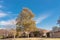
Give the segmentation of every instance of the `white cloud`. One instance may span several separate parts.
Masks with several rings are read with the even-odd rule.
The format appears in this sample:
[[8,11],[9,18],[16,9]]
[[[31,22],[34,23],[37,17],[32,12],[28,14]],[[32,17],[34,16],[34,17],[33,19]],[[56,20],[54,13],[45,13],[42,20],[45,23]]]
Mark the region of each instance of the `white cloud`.
[[3,12],[0,12],[0,18],[3,17],[7,16],[7,14]]
[[7,21],[0,21],[0,25],[12,25],[16,24],[16,21],[14,20],[9,20]]
[[39,17],[35,19],[36,23],[36,24],[40,23],[44,20],[48,18],[48,17],[53,15],[50,15],[54,12],[50,10],[49,10],[47,11],[46,11],[42,13],[41,14],[43,15],[39,15]]
[[8,29],[8,30],[12,28],[15,29],[16,27],[16,23],[15,19],[11,19],[13,20],[4,21],[0,21],[1,30],[2,29]]
[[6,29],[4,28],[0,28],[1,29]]
[[36,23],[37,24],[41,22],[49,16],[50,15],[41,15],[41,16],[37,18]]
[[0,11],[0,18],[7,16],[10,17],[8,16],[13,14],[9,14],[13,12],[7,12],[9,11],[5,12],[1,10]]
[[13,12],[7,12],[9,11],[5,12],[0,10],[0,18],[7,16],[7,17],[12,18],[14,16],[19,15],[17,14],[13,14]]

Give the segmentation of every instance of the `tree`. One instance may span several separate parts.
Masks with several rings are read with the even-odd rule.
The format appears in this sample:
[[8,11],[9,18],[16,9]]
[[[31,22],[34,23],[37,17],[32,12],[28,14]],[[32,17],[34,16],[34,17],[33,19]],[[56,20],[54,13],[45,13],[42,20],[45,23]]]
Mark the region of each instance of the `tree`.
[[58,23],[60,28],[60,16],[59,19],[57,22],[57,25]]
[[42,37],[43,35],[43,31],[33,31],[35,32],[30,32],[29,36],[32,37]]
[[51,29],[54,31],[58,31],[58,28],[60,27],[55,26]]
[[17,32],[24,31],[28,32],[32,31],[36,31],[37,30],[35,22],[33,19],[34,17],[34,13],[33,15],[32,11],[27,8],[26,9],[25,7],[19,15],[17,19],[17,25],[16,23],[17,27],[16,30],[17,28]]

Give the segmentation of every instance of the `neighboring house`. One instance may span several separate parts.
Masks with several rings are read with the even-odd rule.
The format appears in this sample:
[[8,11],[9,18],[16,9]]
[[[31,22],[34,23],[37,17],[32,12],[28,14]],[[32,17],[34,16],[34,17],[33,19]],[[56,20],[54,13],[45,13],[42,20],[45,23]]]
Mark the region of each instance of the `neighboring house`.
[[38,28],[38,31],[36,31],[30,32],[30,36],[33,37],[47,37],[46,33],[50,31],[44,29]]
[[40,29],[39,27],[39,31],[44,33],[43,34],[43,35],[41,36],[46,37],[48,36],[46,35],[49,31],[50,30]]
[[7,30],[1,29],[0,30],[0,36],[6,36],[4,37],[8,36],[8,32],[9,33]]
[[13,30],[12,30],[0,29],[0,36],[7,37],[13,37],[14,35],[14,34]]
[[56,28],[55,30],[55,28],[49,32],[47,33],[47,37],[54,38],[60,38],[60,27]]
[[[22,32],[24,31],[17,33],[20,34],[16,37],[46,37],[47,35],[46,34],[48,31],[49,30],[41,29],[39,27],[38,31],[26,32]],[[0,29],[0,36],[9,37],[15,37],[17,32],[15,31],[17,30],[10,29],[12,30]]]
[[54,31],[56,32],[51,31],[47,33],[47,37],[54,38],[60,38],[60,31]]
[[39,28],[38,31],[34,31],[28,32],[19,32],[17,37],[46,37],[47,36],[46,33],[50,31],[43,29]]

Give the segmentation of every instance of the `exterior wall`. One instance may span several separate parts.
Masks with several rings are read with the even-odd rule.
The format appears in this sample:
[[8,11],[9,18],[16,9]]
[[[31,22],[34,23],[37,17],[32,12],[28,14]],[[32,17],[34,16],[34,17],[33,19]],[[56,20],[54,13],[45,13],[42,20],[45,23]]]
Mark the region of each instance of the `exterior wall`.
[[51,38],[60,38],[60,32],[51,32],[50,35]]

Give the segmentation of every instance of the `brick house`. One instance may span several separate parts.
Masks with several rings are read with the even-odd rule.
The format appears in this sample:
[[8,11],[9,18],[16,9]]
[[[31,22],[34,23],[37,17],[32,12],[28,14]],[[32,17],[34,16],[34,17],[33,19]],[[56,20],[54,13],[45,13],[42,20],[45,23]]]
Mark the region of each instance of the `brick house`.
[[55,29],[54,29],[47,33],[47,37],[54,38],[60,38],[60,27],[59,27]]
[[44,33],[43,34],[42,36],[44,37],[47,37],[47,32],[48,34],[49,30],[41,29],[39,27],[39,31]]
[[12,30],[0,29],[0,36],[3,36],[4,38],[9,37],[13,37],[15,32],[12,31],[14,30]]
[[8,36],[8,33],[10,32],[6,31],[8,30],[0,29],[0,36]]

